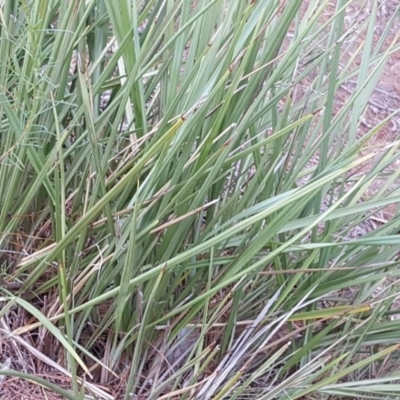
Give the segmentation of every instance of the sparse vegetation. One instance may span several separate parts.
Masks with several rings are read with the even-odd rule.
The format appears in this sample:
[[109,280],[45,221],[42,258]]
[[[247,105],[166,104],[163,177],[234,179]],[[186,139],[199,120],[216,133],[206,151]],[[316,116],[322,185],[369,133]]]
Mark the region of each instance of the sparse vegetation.
[[[326,1],[162,0],[3,1],[0,10],[0,110],[1,114],[0,161],[1,368],[1,398],[166,400],[213,399],[394,399],[400,396],[398,292],[399,212],[399,140],[378,148],[371,144],[382,128],[399,110],[366,130],[363,115],[388,58],[400,49],[398,39],[390,33],[400,10],[394,10],[378,38],[374,32],[376,18],[385,1],[338,0],[333,7]],[[342,104],[334,103],[339,89],[350,80],[354,87]],[[363,10],[368,5],[369,13],[346,18],[348,8]],[[391,210],[385,222],[375,217],[383,210]]]

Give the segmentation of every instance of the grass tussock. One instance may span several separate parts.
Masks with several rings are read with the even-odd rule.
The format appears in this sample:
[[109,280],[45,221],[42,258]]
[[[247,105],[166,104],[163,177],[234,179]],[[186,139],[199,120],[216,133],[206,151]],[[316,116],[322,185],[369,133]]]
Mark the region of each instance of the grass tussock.
[[[378,149],[369,145],[398,110],[365,131],[364,112],[387,61],[400,47],[391,30],[399,10],[394,10],[378,41],[373,30],[384,1],[337,1],[334,8],[326,1],[229,0],[163,1],[101,1],[5,1],[0,8],[0,147],[1,383],[2,398],[105,399],[263,399],[397,398],[400,391],[398,302],[399,200],[398,140]],[[353,86],[345,101],[335,102],[338,93],[350,80]],[[390,207],[392,216],[383,223],[376,215]],[[364,38],[349,56],[349,45],[360,35]],[[368,16],[353,13],[368,7]]]

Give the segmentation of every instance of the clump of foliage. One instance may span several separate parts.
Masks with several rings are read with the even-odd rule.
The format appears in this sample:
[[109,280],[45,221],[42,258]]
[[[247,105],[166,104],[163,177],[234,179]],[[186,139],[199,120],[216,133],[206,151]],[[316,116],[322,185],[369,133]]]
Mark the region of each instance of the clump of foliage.
[[[390,53],[399,50],[396,41],[385,41],[395,16],[377,42],[373,31],[379,3],[373,0],[369,18],[345,22],[347,8],[363,2],[338,0],[327,19],[328,1],[161,0],[3,1],[1,10],[0,53],[0,250],[2,273],[1,322],[3,375],[16,377],[69,399],[206,399],[395,398],[399,392],[398,334],[400,322],[390,316],[397,297],[400,216],[395,212],[390,222],[356,236],[355,227],[365,226],[372,214],[399,201],[398,170],[390,168],[398,157],[398,141],[380,151],[366,147],[385,122],[360,135],[358,126]],[[340,107],[334,102],[339,89],[351,78],[357,87]],[[345,64],[342,56],[360,34],[366,38]],[[370,188],[379,180],[380,189],[371,194]]]

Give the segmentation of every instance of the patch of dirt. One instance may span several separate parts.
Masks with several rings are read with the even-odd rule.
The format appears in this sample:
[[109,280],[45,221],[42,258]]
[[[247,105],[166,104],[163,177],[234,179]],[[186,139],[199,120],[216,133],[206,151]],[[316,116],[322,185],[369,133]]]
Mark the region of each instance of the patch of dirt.
[[[359,129],[360,137],[400,108],[400,49],[390,54],[382,75],[368,103],[367,109]],[[358,0],[347,7],[345,19],[345,32],[350,32],[343,43],[340,64],[340,69],[349,69],[348,63],[351,70],[360,65],[363,52],[361,48],[366,40],[366,27],[365,22],[371,13],[371,1]],[[383,44],[380,40],[400,5],[400,0],[380,1],[377,18],[375,24],[372,46],[373,50],[380,46],[380,53],[385,52],[394,42],[400,47],[400,15],[396,18]],[[400,115],[391,119],[387,125],[381,128],[378,135],[373,139],[373,143],[383,147],[399,138],[398,131],[400,127]],[[341,85],[335,97],[335,112],[339,111],[356,89],[357,81],[351,78]],[[329,20],[335,12],[336,2],[331,2],[324,12],[320,19],[321,25]],[[304,1],[302,8],[303,15],[310,1]]]
[[[377,157],[366,162],[351,172],[354,181],[368,171],[387,147],[399,140],[400,118],[400,113],[389,118],[394,113],[400,111],[400,15],[395,16],[400,6],[400,0],[380,0],[378,7],[377,16],[374,26],[371,48],[372,56],[382,54],[392,48],[381,76],[371,96],[367,101],[367,107],[359,122],[357,133],[357,138],[362,138],[378,125],[388,118],[388,120],[368,142],[367,147],[360,152],[360,157],[373,152]],[[339,71],[351,71],[359,67],[365,53],[368,27],[367,23],[372,11],[374,0],[355,0],[347,7],[344,19],[344,27],[345,37],[342,43]],[[389,220],[397,211],[397,204],[393,204],[381,210],[357,227],[354,236],[361,236],[375,229]],[[333,109],[333,114],[338,115],[361,83],[357,81],[357,76],[347,79],[341,83],[335,95]],[[296,88],[296,98],[305,98],[316,76],[317,71],[313,71]],[[386,179],[375,179],[366,191],[364,200],[370,199],[381,189]],[[334,15],[337,5],[337,1],[331,1],[319,19],[320,27]],[[390,172],[396,170],[400,167],[400,154],[399,160],[389,166],[385,172]],[[319,157],[317,150],[314,157],[306,166],[312,167],[318,164]],[[304,1],[301,8],[302,16],[306,11],[310,1]],[[395,179],[390,189],[397,188],[400,184],[400,179]],[[379,56],[369,69],[368,74],[378,65]],[[329,34],[329,26],[322,34]],[[305,183],[309,178],[304,178],[300,183]]]
[[[393,44],[397,49],[389,54],[380,79],[368,101],[367,107],[359,125],[358,132],[359,137],[366,135],[370,130],[399,110],[400,106],[400,15],[395,16],[400,6],[400,0],[380,0],[372,40],[372,50],[376,49],[381,53],[387,51]],[[386,124],[381,127],[368,144],[368,150],[360,152],[361,157],[373,149],[376,154],[381,154],[385,148],[399,139],[400,114],[391,117]],[[342,68],[350,61],[356,68],[360,65],[363,52],[358,52],[359,48],[365,44],[368,26],[364,26],[363,31],[357,32],[349,38],[347,46],[340,64]],[[350,29],[357,19],[361,24],[370,16],[374,1],[358,0],[348,7],[345,23],[346,28]],[[374,229],[391,219],[397,210],[397,204],[391,204],[367,220],[368,226],[365,233]],[[350,79],[340,86],[335,99],[335,108],[342,107],[351,94],[356,90],[357,84],[355,80]],[[376,179],[367,190],[366,197],[373,197],[383,186],[385,179]],[[372,160],[359,168],[355,175],[362,175],[376,161]],[[400,166],[400,159],[388,167],[387,172],[396,169]],[[381,40],[390,22],[392,25],[384,41]],[[400,185],[398,178],[392,185],[392,189]],[[330,10],[333,11],[334,3],[330,4]]]
[[[400,109],[400,50],[398,49],[388,56],[388,60],[378,83],[368,103],[367,109],[360,124],[359,131],[360,136],[367,133],[371,128],[377,125],[394,112]],[[340,63],[340,68],[344,69],[349,63],[353,68],[360,66],[363,52],[360,48],[365,44],[367,27],[365,22],[371,14],[371,7],[375,0],[358,0],[349,5],[346,11],[345,22],[345,31],[352,31],[344,41]],[[379,4],[378,13],[375,23],[372,45],[372,49],[381,48],[380,53],[384,52],[394,43],[400,47],[400,14],[395,18],[393,24],[386,37],[385,41],[381,42],[384,33],[387,29],[389,22],[393,19],[400,4],[400,0],[380,0]],[[397,115],[387,124],[380,129],[378,134],[372,140],[372,144],[383,147],[399,139],[400,115]],[[338,111],[355,90],[358,81],[350,79],[341,85],[335,97],[335,110]],[[322,17],[322,22],[328,21],[334,13],[337,1],[329,3]],[[305,1],[303,7],[307,7],[309,2]]]

